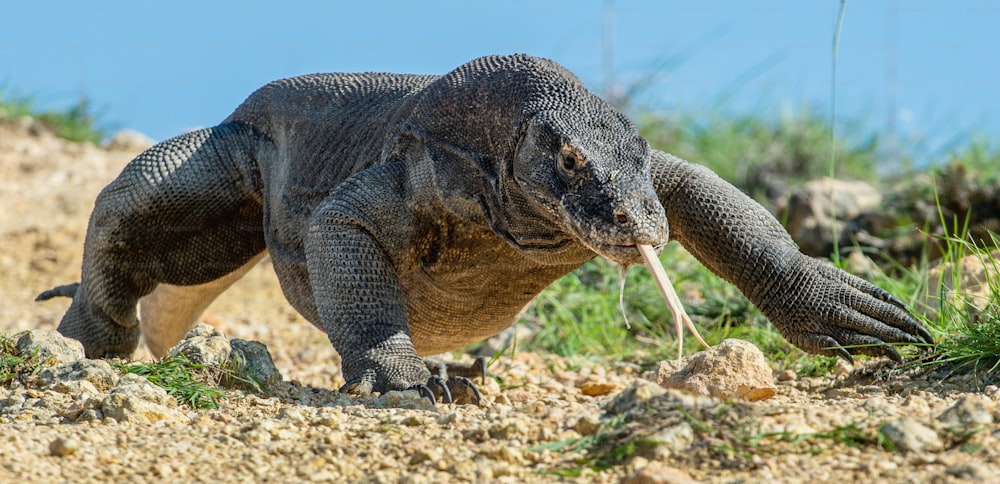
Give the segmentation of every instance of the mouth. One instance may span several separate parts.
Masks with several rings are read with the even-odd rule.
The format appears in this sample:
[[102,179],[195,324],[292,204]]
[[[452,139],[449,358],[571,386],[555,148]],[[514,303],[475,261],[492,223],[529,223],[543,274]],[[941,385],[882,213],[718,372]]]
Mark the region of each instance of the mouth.
[[584,240],[582,242],[599,255],[626,268],[635,265],[641,265],[645,263],[636,245],[627,245],[613,244]]

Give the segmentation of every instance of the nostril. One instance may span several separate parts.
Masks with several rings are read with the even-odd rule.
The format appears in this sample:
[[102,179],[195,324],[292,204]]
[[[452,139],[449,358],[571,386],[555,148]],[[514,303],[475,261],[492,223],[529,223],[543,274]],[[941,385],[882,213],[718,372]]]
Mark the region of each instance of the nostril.
[[624,211],[620,210],[615,210],[614,214],[615,220],[618,224],[622,224],[623,225],[629,223],[630,218]]

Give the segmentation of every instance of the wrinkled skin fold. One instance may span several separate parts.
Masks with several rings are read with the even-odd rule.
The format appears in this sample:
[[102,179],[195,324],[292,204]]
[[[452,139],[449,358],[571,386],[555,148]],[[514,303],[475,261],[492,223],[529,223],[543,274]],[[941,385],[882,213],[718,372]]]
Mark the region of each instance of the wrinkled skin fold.
[[198,312],[240,276],[254,260],[269,254],[286,298],[304,317],[326,333],[341,356],[345,389],[360,392],[440,387],[419,357],[459,348],[504,330],[547,285],[599,254],[624,265],[642,263],[635,244],[660,245],[675,239],[713,271],[739,287],[792,343],[807,351],[850,358],[851,353],[900,358],[890,344],[931,342],[931,337],[888,293],[862,280],[802,255],[787,233],[767,211],[708,170],[650,148],[629,119],[591,93],[573,75],[554,62],[523,55],[479,58],[443,76],[376,74],[318,74],[276,81],[259,89],[218,126],[185,134],[158,144],[136,157],[98,197],[88,226],[81,280],[58,331],[83,343],[88,357],[128,356],[143,334],[152,348],[167,349],[194,323]]

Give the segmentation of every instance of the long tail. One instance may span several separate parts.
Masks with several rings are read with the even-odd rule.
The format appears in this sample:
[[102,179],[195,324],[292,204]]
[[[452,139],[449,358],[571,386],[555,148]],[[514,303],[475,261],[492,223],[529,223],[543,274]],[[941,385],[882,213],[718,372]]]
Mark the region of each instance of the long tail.
[[80,282],[70,284],[63,285],[44,291],[37,296],[36,295],[35,301],[43,301],[58,297],[66,297],[73,298],[79,288]]

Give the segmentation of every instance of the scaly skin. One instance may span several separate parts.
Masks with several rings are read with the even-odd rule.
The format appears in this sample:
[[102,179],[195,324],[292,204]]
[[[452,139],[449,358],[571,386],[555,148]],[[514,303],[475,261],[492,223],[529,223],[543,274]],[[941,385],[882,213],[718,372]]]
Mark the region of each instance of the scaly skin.
[[[845,357],[857,352],[900,358],[886,343],[930,342],[930,335],[882,289],[803,256],[777,221],[753,201],[705,169],[651,149],[630,120],[591,93],[568,71],[548,60],[519,55],[479,58],[442,77],[383,74],[320,74],[276,81],[258,90],[218,126],[165,141],[140,154],[99,196],[86,237],[82,281],[58,330],[83,342],[89,358],[131,354],[139,340],[135,303],[161,285],[190,286],[218,280],[267,250],[287,298],[308,320],[325,331],[340,355],[348,389],[363,392],[436,386],[419,356],[458,348],[504,330],[543,288],[598,254],[625,265],[641,263],[635,244],[663,245],[672,236],[715,272],[740,287],[791,342],[808,351]],[[194,321],[143,321],[178,327],[160,334],[179,334]],[[187,314],[164,306],[149,314]],[[174,341],[157,341],[157,347],[168,348]]]

